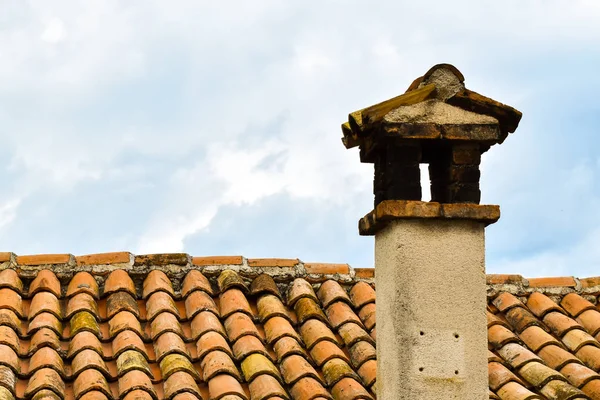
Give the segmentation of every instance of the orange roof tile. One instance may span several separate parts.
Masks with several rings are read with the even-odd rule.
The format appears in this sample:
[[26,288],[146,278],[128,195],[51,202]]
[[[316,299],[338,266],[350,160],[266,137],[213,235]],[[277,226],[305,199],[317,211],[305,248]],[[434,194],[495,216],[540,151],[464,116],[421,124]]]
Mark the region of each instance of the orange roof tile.
[[[295,259],[250,260],[240,257],[193,258],[185,254],[138,256],[122,253],[76,257],[70,255],[17,257],[3,254],[6,269],[0,272],[0,398],[58,396],[67,399],[143,398],[154,399],[230,398],[235,399],[266,398],[376,398],[376,301],[372,270],[354,270],[345,264],[328,265],[315,275],[315,267]],[[490,398],[517,398],[532,399],[555,398],[559,392],[567,398],[600,398],[600,312],[597,307],[600,281],[572,278],[525,279],[517,275],[488,275],[488,322]],[[65,272],[63,260],[73,267]]]
[[[70,255],[2,256],[11,264],[0,275],[0,373],[3,377],[1,388],[17,398],[52,396],[57,395],[66,399],[99,398],[218,398],[228,396],[245,399],[275,396],[291,399],[297,396],[332,398],[332,395],[374,397],[373,387],[376,374],[375,353],[371,337],[361,341],[361,334],[354,332],[346,345],[339,330],[350,322],[361,330],[361,314],[374,327],[374,292],[367,283],[350,292],[356,283],[347,264],[305,265],[295,259],[245,259],[241,257],[219,257],[193,258],[183,254],[138,256],[123,252],[74,257]],[[341,283],[328,280],[317,297],[313,286],[301,276],[320,272],[342,279]],[[325,380],[326,364],[337,361],[344,364],[348,373]],[[249,268],[245,271],[271,271],[279,283],[270,276],[227,269],[236,265],[265,268],[261,270]],[[57,263],[73,265],[68,273]],[[297,274],[289,275],[290,266],[296,267]],[[288,275],[277,276],[279,267]],[[21,271],[19,265],[28,265],[27,271]],[[359,313],[366,304],[368,313]],[[315,361],[308,350],[314,348]]]

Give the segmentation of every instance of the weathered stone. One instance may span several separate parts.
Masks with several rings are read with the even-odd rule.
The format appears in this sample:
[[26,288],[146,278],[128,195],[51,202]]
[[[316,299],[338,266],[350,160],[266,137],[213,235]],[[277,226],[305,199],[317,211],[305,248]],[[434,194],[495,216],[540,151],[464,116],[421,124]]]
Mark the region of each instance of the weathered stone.
[[147,266],[158,265],[186,265],[190,263],[190,256],[185,253],[172,253],[168,254],[157,254],[141,255],[135,256],[135,265],[143,265]]

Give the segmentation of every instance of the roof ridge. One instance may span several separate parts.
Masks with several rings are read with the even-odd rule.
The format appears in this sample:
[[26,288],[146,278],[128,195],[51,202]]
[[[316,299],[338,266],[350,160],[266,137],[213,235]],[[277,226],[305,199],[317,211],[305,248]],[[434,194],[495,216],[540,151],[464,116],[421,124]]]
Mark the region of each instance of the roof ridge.
[[129,252],[120,252],[100,253],[75,256],[69,253],[57,254],[18,255],[11,252],[2,252],[0,256],[0,271],[9,268],[17,270],[25,278],[33,278],[40,270],[47,269],[52,271],[60,278],[69,278],[78,272],[85,271],[100,276],[105,275],[117,269],[122,269],[135,276],[145,275],[152,270],[161,270],[170,277],[181,278],[191,270],[198,270],[208,276],[214,276],[225,270],[232,270],[247,278],[253,278],[263,273],[270,275],[276,282],[290,281],[296,278],[303,278],[312,283],[317,283],[332,279],[342,284],[350,284],[360,281],[366,281],[370,283],[374,282],[374,268],[352,268],[349,264],[335,263],[318,263],[304,262],[297,258],[248,258],[241,256],[209,256],[195,257],[185,253],[167,253],[140,255],[135,255]]
[[600,294],[600,276],[595,277],[579,278],[572,276],[560,276],[546,277],[526,278],[517,274],[486,274],[486,280],[488,292],[488,297],[494,297],[501,292],[508,292],[514,295],[520,296],[527,295],[534,292],[539,292],[550,295],[564,295],[570,293],[574,293],[586,295],[591,294]]

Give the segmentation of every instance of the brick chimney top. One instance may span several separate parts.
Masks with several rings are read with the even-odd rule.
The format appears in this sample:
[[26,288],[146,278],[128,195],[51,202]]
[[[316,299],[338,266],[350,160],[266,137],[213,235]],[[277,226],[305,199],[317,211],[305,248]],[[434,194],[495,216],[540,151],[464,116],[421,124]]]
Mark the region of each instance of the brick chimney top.
[[[464,204],[464,207],[445,207],[454,210],[455,215],[468,215],[467,219],[477,219],[490,224],[499,218],[499,209],[491,209],[487,206],[475,207],[480,201],[479,179],[481,154],[488,150],[492,145],[503,142],[509,134],[515,131],[522,115],[518,110],[465,88],[463,75],[457,68],[449,64],[438,64],[414,81],[404,94],[349,114],[348,122],[342,124],[343,142],[347,149],[359,146],[361,162],[375,164],[373,218],[379,206],[389,211],[391,207],[404,218],[416,212],[415,217],[422,218],[424,213],[436,217],[445,217],[443,204]],[[431,202],[440,204],[421,204],[420,163],[428,163],[431,182]],[[361,222],[360,234],[373,234],[379,228],[372,218]]]

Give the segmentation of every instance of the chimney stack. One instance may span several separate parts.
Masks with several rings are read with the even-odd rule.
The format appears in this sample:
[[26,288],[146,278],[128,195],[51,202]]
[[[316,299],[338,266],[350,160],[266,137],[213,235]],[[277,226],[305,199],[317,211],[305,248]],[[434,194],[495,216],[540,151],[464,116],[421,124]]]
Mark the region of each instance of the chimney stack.
[[[488,399],[486,297],[484,227],[499,220],[499,207],[495,205],[480,205],[479,170],[481,155],[493,145],[502,142],[517,128],[521,115],[519,111],[465,88],[463,75],[451,64],[439,64],[414,81],[404,94],[350,114],[348,122],[342,124],[344,146],[348,148],[359,147],[361,162],[374,163],[374,209],[359,221],[360,235],[375,235],[375,258],[377,297],[378,363],[377,392],[379,400],[416,399]],[[421,202],[420,163],[429,164],[432,202]]]

